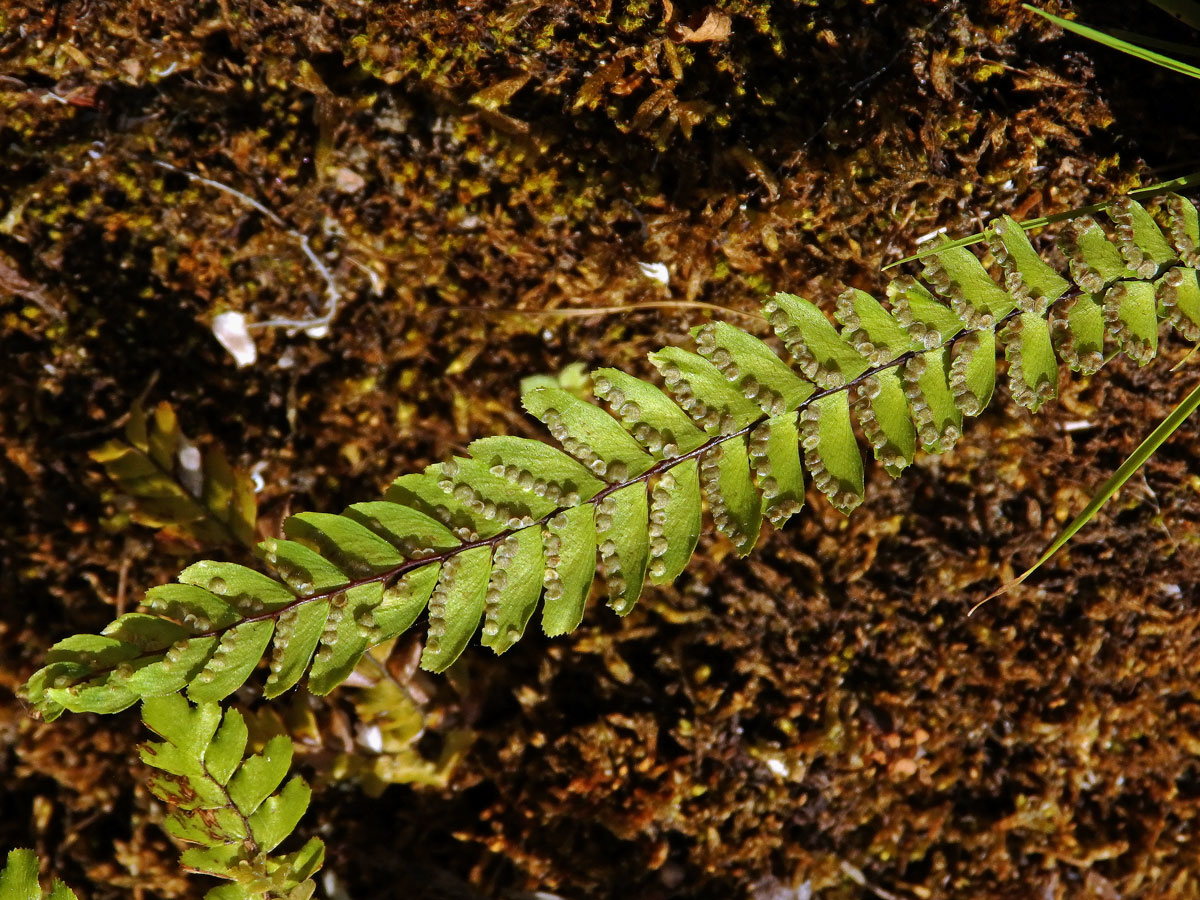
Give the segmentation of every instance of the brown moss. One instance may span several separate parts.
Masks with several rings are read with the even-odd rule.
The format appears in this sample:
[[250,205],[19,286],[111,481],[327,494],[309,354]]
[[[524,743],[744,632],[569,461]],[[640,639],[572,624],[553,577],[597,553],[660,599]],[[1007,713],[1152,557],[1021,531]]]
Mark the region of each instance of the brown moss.
[[[653,308],[621,317],[556,319],[545,311],[643,303],[669,295],[639,272],[639,260],[668,266],[671,297],[749,310],[765,292],[784,287],[829,302],[847,284],[879,293],[879,268],[933,228],[970,232],[984,212],[1035,216],[1132,185],[1137,171],[1086,57],[1011,2],[942,7],[919,2],[647,4],[132,4],[100,1],[5,8],[0,33],[0,258],[45,300],[0,298],[0,590],[9,600],[0,619],[0,756],[6,773],[4,844],[36,844],[64,878],[92,897],[199,895],[200,883],[182,883],[133,759],[133,718],[29,724],[11,693],[56,638],[101,625],[186,563],[146,531],[108,529],[100,477],[84,456],[139,398],[171,400],[190,433],[212,434],[246,467],[262,462],[264,526],[299,508],[333,510],[490,432],[535,433],[516,402],[518,378],[580,360],[644,370],[644,351],[681,338],[695,318]],[[360,898],[445,882],[489,896],[532,887],[572,896],[727,897],[805,881],[831,899],[863,896],[850,870],[886,890],[916,897],[1192,896],[1195,892],[1195,662],[1196,428],[1189,426],[1035,587],[966,618],[968,604],[1034,555],[1177,396],[1172,347],[1146,371],[1118,365],[1074,386],[1037,420],[1003,404],[970,429],[958,448],[893,481],[875,471],[866,504],[847,522],[819,500],[744,562],[710,539],[687,575],[624,621],[592,613],[577,636],[552,643],[532,635],[501,661],[470,650],[467,682],[433,693],[424,759],[438,759],[450,734],[471,728],[476,740],[450,789],[322,790],[307,828],[328,830],[332,868]],[[320,310],[324,286],[297,243],[304,234],[335,275],[343,301],[328,338],[262,331],[258,366],[236,371],[207,329],[214,313],[235,308],[256,321]],[[343,698],[307,706],[318,726],[304,765],[323,782],[353,742],[355,710]],[[1116,102],[1134,106],[1120,129],[1149,147],[1167,127],[1116,89]],[[153,165],[157,159],[219,181],[267,205],[284,227],[234,197]]]

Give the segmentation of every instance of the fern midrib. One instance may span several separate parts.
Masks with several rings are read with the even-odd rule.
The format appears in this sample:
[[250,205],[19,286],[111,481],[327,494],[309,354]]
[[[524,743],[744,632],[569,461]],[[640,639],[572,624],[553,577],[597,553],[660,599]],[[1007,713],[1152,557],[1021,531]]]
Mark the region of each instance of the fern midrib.
[[226,808],[232,809],[243,825],[247,836],[243,843],[247,845],[255,860],[260,856],[261,850],[254,833],[249,819],[234,802],[226,784],[221,784],[219,780],[214,777],[210,771],[205,760],[201,757],[199,761],[202,770],[207,778],[217,785],[226,801]]
[[[278,618],[287,611],[313,601],[326,600],[358,587],[399,578],[411,571],[433,563],[441,564],[460,553],[481,547],[492,547],[518,531],[533,527],[542,527],[559,514],[587,504],[597,504],[612,494],[668,471],[688,460],[697,458],[727,441],[747,435],[772,417],[766,413],[733,432],[712,436],[703,444],[688,453],[660,460],[644,472],[621,482],[611,483],[591,497],[573,506],[560,506],[528,525],[506,529],[491,537],[463,543],[419,559],[411,559],[381,573],[352,580],[337,587],[306,595],[275,609],[241,619],[235,624],[198,633],[194,637],[217,636],[241,624]],[[972,334],[984,331],[994,331],[1022,313],[1018,307],[986,328],[964,328],[938,346],[907,350],[891,361],[871,367],[843,385],[817,391],[789,412],[796,415],[818,400],[851,389],[879,373],[902,365],[919,355],[939,349],[951,348],[959,341]],[[1079,296],[1083,291],[1074,286],[1054,302]]]
[[253,550],[253,545],[249,544],[236,534],[231,524],[220,517],[217,512],[206,505],[202,495],[196,495],[178,478],[173,470],[167,468],[160,464],[153,454],[134,445],[159,473],[181,489],[189,504],[200,512],[196,519],[206,519],[216,523],[219,528],[225,535],[230,545],[237,545]]
[[[516,532],[532,527],[542,527],[557,515],[586,504],[597,504],[610,495],[638,483],[646,483],[651,477],[667,472],[686,461],[697,458],[723,443],[745,436],[772,417],[765,413],[734,432],[715,435],[689,453],[660,460],[644,472],[621,482],[609,484],[591,497],[573,506],[557,507],[530,525],[505,529],[493,536],[463,543],[419,559],[411,559],[380,573],[349,581],[336,587],[305,595],[274,609],[242,618],[232,624],[192,634],[182,640],[221,636],[233,629],[249,623],[277,619],[290,610],[314,602],[331,599],[340,594],[367,585],[399,579],[409,572],[431,564],[441,564],[461,553],[481,547],[493,547]],[[901,366],[917,356],[934,350],[951,348],[959,341],[975,333],[996,331],[1021,313],[1019,306],[985,328],[964,328],[939,345],[908,350],[888,362],[873,366],[842,385],[816,391],[789,412],[797,414],[820,399],[851,389],[879,373]],[[165,656],[169,648],[123,660],[119,663],[94,670],[72,685],[86,683],[111,672],[120,666]],[[1080,296],[1084,291],[1074,284],[1055,300],[1055,304]],[[276,579],[294,593],[294,588],[281,579]],[[1143,279],[1119,279],[1123,281],[1139,281]]]

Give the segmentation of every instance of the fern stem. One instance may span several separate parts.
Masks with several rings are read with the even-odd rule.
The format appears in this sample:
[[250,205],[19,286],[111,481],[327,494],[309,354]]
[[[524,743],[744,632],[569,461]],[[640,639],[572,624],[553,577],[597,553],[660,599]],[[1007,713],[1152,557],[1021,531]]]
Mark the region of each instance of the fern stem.
[[[417,559],[410,559],[383,572],[350,581],[340,586],[297,597],[293,601],[271,610],[241,618],[235,623],[194,633],[191,638],[220,637],[232,629],[254,622],[278,619],[289,611],[312,602],[332,599],[338,595],[366,585],[391,582],[416,569],[435,563],[440,564],[468,550],[483,547],[493,548],[514,533],[525,528],[543,526],[556,516],[574,507],[559,506],[530,525],[504,530],[492,537],[463,542],[457,546]],[[831,395],[850,390],[866,380],[883,372],[903,365],[917,356],[936,349],[948,349],[971,334],[984,331],[996,331],[1021,313],[1019,307],[985,328],[965,328],[935,347],[924,347],[906,351],[888,362],[872,366],[841,386],[818,390],[791,411],[798,414],[815,402]],[[698,447],[688,453],[660,460],[643,473],[621,482],[609,484],[593,496],[576,505],[597,504],[618,491],[667,472],[688,460],[697,459],[725,442],[744,437],[771,417],[765,414],[733,432],[715,435]],[[121,663],[127,665],[165,655],[166,650],[150,652]],[[79,681],[87,681],[118,668],[114,665],[94,669]],[[1083,292],[1077,287],[1073,287],[1058,298],[1057,303],[1078,296]]]
[[[344,585],[301,597],[281,607],[242,619],[233,625],[198,633],[196,637],[219,636],[229,629],[248,622],[276,619],[289,610],[310,602],[330,599],[339,594],[368,584],[391,581],[423,566],[436,563],[440,564],[465,551],[481,547],[493,547],[517,531],[529,527],[541,527],[571,507],[556,507],[531,525],[505,530],[491,537],[462,543],[455,547],[417,559],[411,559],[381,573],[350,581]],[[595,495],[579,504],[597,504],[612,494],[666,472],[686,461],[698,458],[725,442],[745,436],[770,418],[765,414],[737,430],[729,433],[716,435],[691,452],[661,460],[641,474],[621,482],[609,484]],[[798,414],[813,403],[825,397],[849,390],[868,379],[890,369],[901,366],[915,357],[931,350],[952,348],[957,342],[976,332],[997,330],[1021,313],[1017,308],[985,329],[963,329],[936,347],[908,350],[889,362],[873,366],[842,386],[817,391],[792,411]],[[1059,297],[1059,302],[1081,294],[1077,287]]]
[[[327,600],[352,589],[379,582],[387,583],[401,577],[411,571],[435,563],[441,564],[463,552],[480,547],[493,547],[517,531],[527,527],[540,527],[571,507],[558,507],[535,522],[520,529],[507,529],[492,537],[462,543],[455,547],[418,559],[411,559],[381,573],[349,581],[341,586],[302,596],[280,607],[241,619],[230,625],[195,633],[191,638],[218,637],[234,628],[253,622],[277,619],[288,611],[312,602]],[[685,454],[661,460],[641,474],[622,482],[610,484],[590,498],[580,503],[597,504],[610,495],[635,484],[647,482],[651,477],[665,473],[686,461],[698,458],[724,443],[747,435],[770,417],[765,414],[734,432],[715,435],[699,447]],[[793,412],[798,414],[813,403],[825,397],[849,390],[869,378],[887,370],[901,366],[913,358],[930,350],[951,348],[959,341],[978,331],[995,331],[1021,313],[1019,309],[1011,312],[984,329],[963,329],[936,347],[909,350],[886,363],[873,366],[841,386],[818,391],[797,406]],[[114,665],[93,669],[83,680],[91,680],[118,667]],[[127,664],[164,655],[166,650],[148,653],[122,663]],[[1057,302],[1078,296],[1082,292],[1077,288],[1071,288]]]

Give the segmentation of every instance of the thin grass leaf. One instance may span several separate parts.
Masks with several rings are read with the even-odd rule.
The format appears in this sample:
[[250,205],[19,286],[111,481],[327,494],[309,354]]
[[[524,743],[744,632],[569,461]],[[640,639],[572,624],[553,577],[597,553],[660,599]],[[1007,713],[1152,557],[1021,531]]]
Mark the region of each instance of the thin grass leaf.
[[[1200,68],[1180,61],[1164,54],[1156,52],[1131,41],[1122,39],[1108,32],[1051,14],[1027,3],[1022,4],[1024,8],[1041,16],[1066,30],[1139,59],[1193,78],[1200,78]],[[1136,39],[1142,43],[1145,39],[1139,34]]]
[[1143,441],[1109,479],[1104,482],[1085,507],[1058,536],[1036,562],[1018,577],[1004,584],[974,607],[972,613],[986,602],[1011,590],[1024,582],[1073,538],[1076,533],[1087,524],[1113,495],[1133,476],[1200,406],[1200,383],[1192,390],[1176,407]]
[[1107,31],[1113,37],[1131,42],[1136,42],[1145,47],[1161,51],[1174,57],[1183,57],[1200,58],[1200,46],[1196,46],[1158,39],[1147,35],[1143,35],[1123,29],[1112,28]]

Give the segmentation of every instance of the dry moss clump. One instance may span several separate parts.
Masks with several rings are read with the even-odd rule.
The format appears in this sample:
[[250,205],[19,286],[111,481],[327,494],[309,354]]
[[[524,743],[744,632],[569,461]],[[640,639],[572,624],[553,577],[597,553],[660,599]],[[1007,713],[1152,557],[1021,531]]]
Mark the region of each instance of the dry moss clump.
[[[61,877],[92,898],[198,896],[204,886],[182,880],[134,762],[132,718],[32,724],[12,694],[54,639],[100,626],[187,563],[187,549],[127,523],[86,451],[107,438],[134,402],[171,400],[188,432],[217,442],[263,479],[261,528],[270,533],[290,509],[337,509],[487,433],[534,434],[516,401],[519,376],[559,371],[574,360],[640,369],[645,351],[678,339],[708,312],[655,305],[690,300],[744,313],[776,287],[828,301],[847,284],[878,292],[881,267],[931,230],[973,231],[981,214],[1033,215],[1077,205],[1137,183],[1136,153],[1164,130],[1160,116],[1141,118],[1142,85],[1098,83],[1090,60],[1012,2],[596,3],[66,3],[0,9],[0,482],[0,737],[6,793],[0,843],[36,845]],[[1065,390],[1062,402],[1036,419],[1000,403],[950,452],[893,481],[876,471],[866,505],[847,522],[814,497],[800,521],[741,561],[712,539],[674,589],[651,592],[628,620],[593,615],[574,637],[552,643],[531,636],[501,661],[470,651],[452,683],[417,682],[426,730],[414,750],[436,772],[428,786],[386,788],[364,776],[361,707],[348,699],[305,700],[261,728],[291,728],[320,791],[307,827],[326,836],[332,870],[352,896],[500,896],[534,888],[574,896],[769,898],[789,887],[840,900],[886,891],[909,898],[1194,896],[1196,602],[1197,430],[1191,425],[1037,586],[966,618],[968,605],[1037,551],[1178,395],[1170,347],[1144,372],[1119,364]],[[210,332],[216,313],[239,311],[252,323],[320,315],[330,287],[303,252],[304,237],[330,275],[338,306],[327,335],[271,326],[255,332],[259,362],[237,370]],[[406,680],[413,647],[399,645],[388,672]],[[467,744],[471,747],[446,785],[439,765]],[[668,286],[646,277],[638,263],[664,265]],[[587,310],[640,306],[617,317]]]

